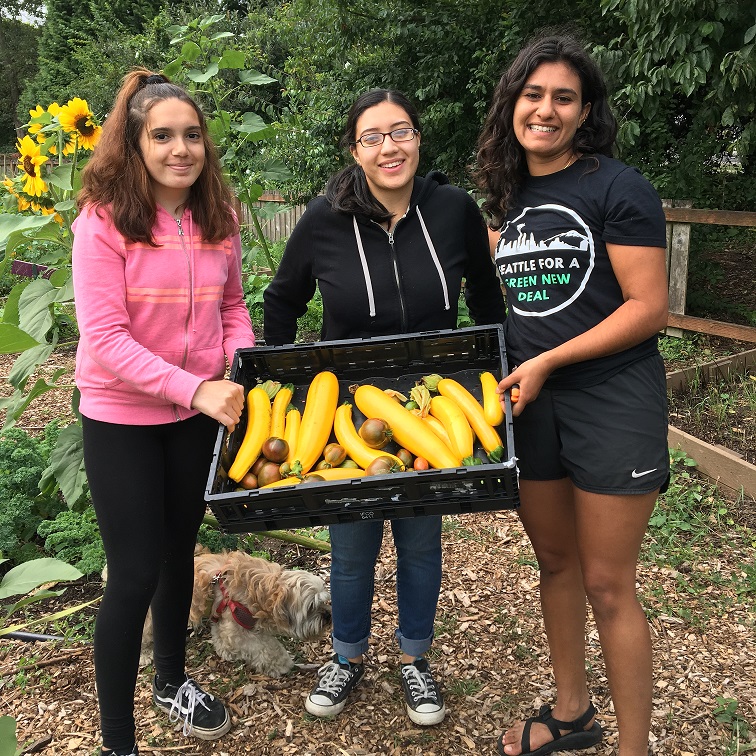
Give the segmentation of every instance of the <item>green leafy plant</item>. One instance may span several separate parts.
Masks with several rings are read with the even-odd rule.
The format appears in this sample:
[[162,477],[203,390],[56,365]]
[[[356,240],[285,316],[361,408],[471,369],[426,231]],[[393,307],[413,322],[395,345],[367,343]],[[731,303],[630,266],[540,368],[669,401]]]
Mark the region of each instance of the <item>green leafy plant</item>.
[[167,76],[186,83],[189,91],[204,101],[209,131],[219,151],[222,164],[227,171],[239,199],[245,206],[253,225],[257,241],[271,270],[276,271],[276,264],[262,229],[261,221],[266,212],[255,205],[263,193],[263,186],[266,180],[283,181],[290,177],[288,169],[279,160],[267,156],[260,143],[275,137],[277,127],[267,123],[257,111],[242,109],[245,104],[243,96],[250,87],[258,87],[274,83],[275,79],[259,71],[249,68],[245,51],[230,43],[234,33],[224,29],[217,30],[226,17],[218,14],[195,19],[184,25],[175,25],[168,28],[172,45],[179,47],[179,55],[165,67],[164,72]]
[[[71,99],[64,107],[52,102],[46,110],[39,105],[31,111],[26,135],[18,141],[19,159],[18,171],[15,177],[6,177],[2,183],[4,213],[0,213],[0,275],[6,271],[19,250],[31,250],[36,262],[55,269],[49,276],[19,282],[11,290],[0,321],[0,354],[19,354],[8,379],[14,390],[11,396],[0,399],[0,409],[6,409],[4,428],[12,427],[31,402],[50,390],[64,388],[71,389],[74,409],[78,400],[73,385],[62,381],[67,371],[63,369],[55,370],[49,382],[42,377],[31,383],[30,378],[61,344],[61,333],[70,331],[71,317],[61,318],[61,308],[73,302],[73,288],[71,272],[72,226],[77,214],[75,195],[80,186],[80,173],[88,159],[86,153],[94,148],[102,131],[86,101],[78,97]],[[84,469],[76,455],[78,432],[72,431],[59,436],[60,450],[51,474],[63,490],[66,500],[74,503],[82,493]]]
[[16,562],[22,562],[40,556],[42,552],[37,535],[37,528],[44,520],[52,519],[65,508],[65,502],[52,490],[40,490],[39,483],[60,433],[56,423],[50,423],[41,437],[33,437],[21,429],[12,428],[0,434],[0,524],[0,553]]
[[239,537],[232,534],[224,534],[216,527],[203,523],[200,527],[197,539],[198,543],[209,549],[212,553],[218,553],[224,550],[235,550],[239,548]]
[[[50,558],[40,558],[23,563],[13,568],[6,573],[0,582],[0,600],[20,595],[25,597],[11,605],[3,606],[0,618],[0,637],[21,629],[33,623],[22,623],[11,626],[6,624],[11,615],[30,604],[61,595],[63,591],[54,591],[49,588],[36,590],[39,586],[76,580],[82,577],[82,573],[74,567],[56,559]],[[100,599],[74,606],[55,614],[37,618],[34,623],[69,615]],[[8,560],[0,558],[0,564]]]
[[16,719],[10,716],[0,716],[0,756],[19,756],[23,752],[18,747],[18,742],[16,738]]
[[[42,558],[26,562],[8,571],[0,582],[0,600],[20,595],[25,597],[10,605],[0,607],[0,637],[23,629],[32,623],[20,623],[13,625],[6,625],[9,618],[17,611],[33,603],[61,595],[63,591],[54,591],[49,589],[35,590],[43,585],[71,581],[82,577],[82,573],[70,565],[56,559]],[[0,720],[0,756],[20,756],[22,750],[18,748],[16,736],[16,722],[13,717],[3,716]],[[35,623],[67,616],[99,600],[99,598],[92,601],[72,607],[52,615],[38,618]],[[8,560],[0,559],[0,564]]]
[[105,554],[94,510],[90,505],[84,511],[66,510],[59,512],[54,519],[41,521],[37,529],[38,535],[44,538],[44,550],[59,559],[73,565],[85,575],[101,572],[105,564]]
[[731,734],[730,742],[725,747],[727,756],[734,756],[756,750],[756,740],[746,742],[752,729],[749,723],[738,710],[738,701],[735,699],[716,696],[717,706],[712,712],[718,722],[725,724],[730,728]]

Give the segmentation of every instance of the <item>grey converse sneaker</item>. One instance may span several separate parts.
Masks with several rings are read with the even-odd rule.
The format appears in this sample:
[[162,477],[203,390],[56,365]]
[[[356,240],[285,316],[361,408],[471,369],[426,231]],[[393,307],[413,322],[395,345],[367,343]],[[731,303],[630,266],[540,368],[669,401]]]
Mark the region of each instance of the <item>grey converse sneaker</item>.
[[349,693],[360,681],[364,673],[364,665],[360,663],[341,663],[337,654],[334,654],[331,661],[320,667],[318,671],[318,682],[306,699],[305,708],[312,715],[322,717],[336,715],[342,711]]
[[187,678],[181,686],[167,684],[160,686],[156,675],[153,681],[153,703],[168,712],[170,721],[184,720],[182,731],[185,736],[193,736],[203,740],[213,740],[219,738],[228,732],[231,726],[230,716],[223,703],[212,695],[203,691],[192,678]]
[[439,723],[444,719],[446,711],[443,697],[437,684],[432,677],[427,660],[423,658],[418,658],[414,662],[401,665],[401,675],[406,704],[407,713],[412,721],[419,725],[434,725]]

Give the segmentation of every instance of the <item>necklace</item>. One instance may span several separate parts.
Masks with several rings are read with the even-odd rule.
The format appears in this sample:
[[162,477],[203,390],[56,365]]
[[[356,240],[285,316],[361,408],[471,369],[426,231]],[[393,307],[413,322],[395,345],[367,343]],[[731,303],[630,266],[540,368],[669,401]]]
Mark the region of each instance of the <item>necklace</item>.
[[568,161],[563,167],[563,168],[559,170],[565,170],[571,166],[577,159],[577,155],[573,153]]

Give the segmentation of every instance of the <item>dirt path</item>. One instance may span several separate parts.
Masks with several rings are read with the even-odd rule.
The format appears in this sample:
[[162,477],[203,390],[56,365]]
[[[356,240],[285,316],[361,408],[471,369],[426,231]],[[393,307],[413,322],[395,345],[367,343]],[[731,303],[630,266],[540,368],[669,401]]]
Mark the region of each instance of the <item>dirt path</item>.
[[[531,548],[514,511],[446,517],[443,533],[445,572],[431,662],[446,693],[449,712],[443,724],[424,730],[413,725],[404,714],[393,631],[395,626],[394,550],[386,538],[378,568],[372,645],[366,677],[347,710],[333,721],[315,720],[304,713],[303,700],[313,681],[313,666],[325,661],[329,643],[309,643],[296,649],[300,659],[311,667],[278,680],[247,674],[242,666],[213,657],[207,631],[189,641],[190,673],[231,703],[235,727],[221,742],[202,743],[185,740],[149,702],[150,667],[140,674],[137,710],[141,754],[334,756],[495,754],[495,738],[514,718],[529,714],[555,695],[538,603],[538,576]],[[651,624],[654,648],[655,682],[652,752],[666,756],[710,756],[727,753],[733,727],[714,718],[720,697],[738,702],[738,714],[756,723],[756,643],[753,607],[754,575],[747,584],[745,566],[752,563],[752,545],[738,537],[724,542],[714,535],[692,552],[695,558],[672,569],[646,560],[639,570],[640,594]],[[99,740],[90,646],[76,644],[3,642],[0,652],[0,712],[16,714],[21,742],[41,742],[35,754],[91,756]],[[591,625],[587,654],[591,690],[607,735],[603,744],[583,754],[615,754],[616,730],[595,628]],[[307,553],[309,567],[327,576],[329,556]],[[90,583],[69,596],[70,602],[100,593],[99,583]],[[278,561],[295,558],[302,563],[294,548],[286,545],[277,555]],[[646,551],[659,543],[647,535]]]

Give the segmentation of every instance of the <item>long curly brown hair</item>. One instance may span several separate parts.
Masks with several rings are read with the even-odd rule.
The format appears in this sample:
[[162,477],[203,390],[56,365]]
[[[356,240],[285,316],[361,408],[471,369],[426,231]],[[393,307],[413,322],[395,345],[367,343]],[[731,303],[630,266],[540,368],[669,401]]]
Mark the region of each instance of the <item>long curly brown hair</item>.
[[[575,71],[581,81],[582,104],[592,103],[587,117],[574,136],[573,151],[584,159],[596,154],[611,156],[617,134],[617,122],[609,107],[607,89],[603,73],[576,38],[570,34],[557,34],[547,30],[523,48],[502,76],[494,92],[491,105],[478,141],[477,163],[473,173],[476,183],[487,195],[482,207],[491,217],[492,229],[501,226],[504,218],[526,176],[527,166],[524,151],[513,132],[513,115],[516,102],[528,78],[539,65],[548,62],[563,62]],[[596,160],[588,170],[596,170]]]
[[206,121],[200,108],[184,89],[163,76],[142,68],[136,68],[125,76],[111,111],[104,124],[101,138],[91,159],[82,172],[83,187],[77,197],[78,208],[90,205],[107,208],[115,227],[125,238],[155,246],[152,234],[157,209],[139,143],[150,110],[156,103],[174,98],[191,105],[197,113],[205,150],[204,168],[190,190],[187,206],[205,241],[218,242],[238,231],[238,223],[232,209],[232,195],[225,182],[216,149],[209,136]]

